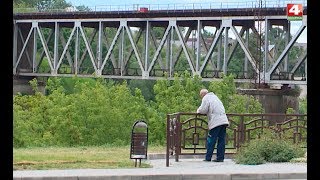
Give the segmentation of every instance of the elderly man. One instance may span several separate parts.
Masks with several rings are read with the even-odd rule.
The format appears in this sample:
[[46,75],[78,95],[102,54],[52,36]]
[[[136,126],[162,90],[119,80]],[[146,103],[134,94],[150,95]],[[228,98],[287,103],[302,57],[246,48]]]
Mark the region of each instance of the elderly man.
[[212,158],[213,153],[216,142],[217,140],[217,156],[215,160],[212,161],[217,162],[223,162],[224,160],[225,150],[225,146],[226,128],[229,124],[229,122],[227,118],[223,104],[219,98],[212,92],[208,92],[208,90],[206,89],[201,89],[200,92],[200,97],[202,98],[202,102],[200,106],[198,107],[197,112],[198,113],[202,114],[206,114],[208,118],[208,126],[209,132],[207,138],[207,148],[206,155],[204,161],[210,162]]

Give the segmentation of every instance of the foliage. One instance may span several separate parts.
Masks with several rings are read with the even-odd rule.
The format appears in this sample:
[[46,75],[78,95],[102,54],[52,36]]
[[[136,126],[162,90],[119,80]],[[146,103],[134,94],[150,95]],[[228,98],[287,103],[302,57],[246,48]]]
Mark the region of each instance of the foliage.
[[154,91],[156,95],[155,97],[157,105],[158,110],[164,114],[176,112],[194,112],[197,108],[196,104],[200,102],[198,93],[202,86],[199,76],[192,77],[186,70],[185,73],[180,76],[176,73],[173,81],[163,80],[158,80],[154,87]]
[[153,91],[153,87],[155,83],[155,81],[149,80],[130,80],[128,85],[132,91],[133,93],[136,88],[137,88],[141,90],[142,94],[144,97],[146,101],[154,100],[154,96],[155,96]]
[[64,9],[73,5],[64,0],[13,0],[14,9],[17,8],[36,8],[40,11],[43,11],[55,9]]
[[220,98],[224,105],[227,113],[261,113],[264,111],[262,105],[257,99],[252,96],[251,96],[236,94],[236,86],[234,81],[234,77],[231,73],[230,75],[223,75],[223,77],[222,81],[211,81],[209,86],[209,90],[213,91]]
[[301,98],[299,101],[299,114],[307,114],[307,98]]
[[287,139],[281,138],[271,133],[271,131],[265,131],[263,135],[259,138],[252,140],[248,143],[241,147],[239,151],[235,156],[235,162],[239,164],[252,164],[250,165],[262,164],[266,162],[289,162],[291,159],[301,157],[304,155],[304,150],[295,144],[290,143]]
[[[77,85],[75,84],[88,83],[88,86],[93,86],[96,84],[96,80],[92,78],[80,78],[76,77],[68,78],[58,78],[54,77],[48,79],[46,88],[48,93],[49,94],[50,94],[52,90],[59,88],[63,88],[63,92],[67,94],[72,94],[78,92],[78,90],[75,86]],[[109,82],[112,83],[112,81]]]
[[255,83],[244,82],[242,83],[238,83],[237,86],[238,87],[242,89],[253,89],[255,85],[253,84]]
[[158,80],[154,86],[155,100],[153,104],[154,109],[159,113],[160,119],[152,121],[150,126],[157,128],[156,132],[158,132],[156,139],[161,140],[159,144],[163,144],[165,141],[165,134],[166,130],[165,128],[166,118],[166,114],[177,112],[195,112],[197,107],[200,103],[200,101],[198,93],[202,86],[200,78],[197,76],[193,77],[186,71],[180,76],[176,73],[173,81],[165,80]]
[[236,89],[234,81],[234,77],[231,73],[231,75],[223,75],[223,77],[222,81],[211,81],[208,90],[214,92],[220,99],[226,108],[227,107],[228,107],[230,102],[231,96],[235,94],[236,93]]
[[230,101],[229,105],[226,110],[229,113],[263,113],[264,111],[264,110],[261,103],[260,103],[258,99],[251,95],[243,95],[235,94],[231,96],[230,97]]
[[40,0],[36,2],[36,5],[39,11],[44,11],[60,9],[64,9],[71,6],[71,4],[66,2],[65,0]]
[[21,1],[13,1],[13,12],[15,13],[17,12],[22,13],[27,12],[31,12],[35,11],[35,8],[31,8],[33,7],[29,4],[25,2]]
[[38,0],[13,0],[13,5],[20,5],[24,4],[26,6],[31,7],[35,7],[36,4]]
[[79,6],[76,6],[76,9],[79,11],[88,11],[92,10],[88,7],[83,5]]
[[138,88],[133,96],[125,81],[123,84],[117,84],[107,83],[102,80],[97,80],[93,86],[86,82],[75,81],[75,87],[76,91],[72,94],[65,94],[64,89],[61,85],[61,80],[57,78],[48,79],[48,84],[47,88],[50,93],[46,96],[40,93],[25,96],[19,95],[14,96],[14,147],[37,146],[55,145],[66,146],[84,145],[119,144],[129,144],[132,123],[138,119],[149,119],[151,114],[147,105]]
[[[155,82],[148,81],[142,82],[130,81],[130,85],[125,81],[118,81],[102,79],[82,78],[75,77],[71,78],[62,78],[54,77],[48,78],[46,85],[46,95],[41,94],[37,89],[37,79],[30,81],[35,93],[34,95],[28,95],[24,96],[20,94],[14,96],[14,147],[45,146],[57,145],[62,146],[97,145],[110,144],[126,145],[130,142],[131,129],[135,120],[146,120],[149,130],[149,144],[155,144],[164,145],[166,137],[166,116],[168,113],[181,112],[194,112],[202,101],[199,97],[199,90],[205,87],[198,76],[192,77],[188,71],[185,71],[182,75],[175,74],[174,80],[158,80]],[[229,107],[225,108],[234,112],[252,112],[258,110],[261,105],[255,104],[253,99],[249,100],[241,95],[233,94],[235,91],[235,86],[231,76],[227,76],[220,82],[216,81],[209,84],[216,90],[218,96],[225,98],[225,102],[230,100]],[[144,86],[152,87],[154,83],[153,90],[154,96],[152,100],[151,90]],[[243,109],[247,100],[249,105],[247,109]],[[146,101],[149,92],[150,100]]]
[[299,98],[299,106],[297,112],[295,109],[291,108],[292,107],[287,108],[286,113],[289,114],[307,114],[307,98],[303,97],[305,98]]
[[286,114],[295,114],[295,110],[293,108],[289,107],[288,107],[286,111]]
[[30,81],[29,82],[29,83],[32,88],[32,90],[36,93],[38,93],[39,92],[37,79],[35,78]]
[[46,117],[52,106],[51,102],[41,93],[37,93],[34,95],[27,95],[23,96],[19,94],[14,96],[13,113],[13,135],[14,133],[13,140],[13,145],[16,147],[21,147],[29,145],[41,146],[48,143],[46,138],[48,133],[47,129],[51,129],[51,123]]
[[[119,81],[107,80],[99,78],[95,79],[87,78],[64,78],[52,77],[48,79],[46,89],[48,93],[46,96],[40,93],[37,89],[37,80],[35,79],[29,82],[35,91],[35,95],[24,95],[19,94],[14,96],[14,147],[45,146],[50,146],[54,145],[63,146],[96,145],[112,144],[121,145],[127,145],[130,140],[131,130],[133,123],[137,120],[146,120],[149,130],[149,144],[160,145],[164,145],[166,137],[166,115],[170,113],[181,112],[194,112],[201,102],[199,95],[199,90],[205,87],[198,75],[193,77],[186,71],[180,75],[176,74],[174,80],[165,79],[156,81],[153,87],[154,96],[154,100],[146,101],[142,91],[143,83],[139,84],[132,83],[130,87],[126,81]],[[207,85],[227,104],[225,107],[227,113],[263,113],[262,105],[252,96],[239,95],[235,93],[235,86],[232,75],[223,76],[223,81],[212,81]],[[302,128],[301,132],[305,138],[306,133]],[[146,83],[148,87],[152,85]],[[286,134],[290,133],[288,129]]]

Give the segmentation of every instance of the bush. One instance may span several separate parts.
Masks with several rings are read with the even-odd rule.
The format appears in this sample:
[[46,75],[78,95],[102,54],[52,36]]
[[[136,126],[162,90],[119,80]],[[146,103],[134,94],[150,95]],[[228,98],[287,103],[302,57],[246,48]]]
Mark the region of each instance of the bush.
[[285,139],[281,139],[270,135],[265,134],[259,139],[255,139],[244,145],[235,156],[235,162],[239,164],[249,164],[251,165],[262,164],[266,162],[289,162],[291,159],[301,157],[304,155],[304,150],[296,145],[291,143]]
[[236,154],[235,161],[236,163],[241,164],[256,165],[265,163],[265,160],[259,151],[257,151],[255,146],[252,145],[245,148],[240,149],[240,151]]

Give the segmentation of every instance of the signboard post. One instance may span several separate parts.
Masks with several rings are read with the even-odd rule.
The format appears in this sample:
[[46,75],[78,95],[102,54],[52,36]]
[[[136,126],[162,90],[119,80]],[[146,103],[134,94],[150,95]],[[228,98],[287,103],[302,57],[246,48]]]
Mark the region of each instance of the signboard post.
[[302,20],[303,16],[303,8],[302,4],[287,4],[287,16],[288,20],[293,21],[297,21]]

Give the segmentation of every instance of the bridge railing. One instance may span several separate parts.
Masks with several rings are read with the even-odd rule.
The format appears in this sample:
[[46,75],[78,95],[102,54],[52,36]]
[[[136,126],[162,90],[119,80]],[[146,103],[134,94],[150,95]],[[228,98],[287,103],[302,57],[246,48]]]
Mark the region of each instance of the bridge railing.
[[[249,9],[254,8],[273,8],[286,7],[290,3],[299,4],[303,4],[303,6],[307,6],[307,0],[262,0],[261,3],[257,0],[251,0],[249,1],[220,2],[204,3],[185,3],[163,4],[135,4],[113,5],[108,5],[88,6],[86,11],[101,12],[101,11],[108,12],[108,11],[113,12],[118,12],[135,11],[139,12],[140,8],[148,8],[149,11],[180,10],[190,10],[213,9],[230,9],[245,8]],[[65,9],[50,9],[28,8],[14,8],[13,12],[15,13],[50,12],[71,12],[80,11],[75,7],[69,7]]]
[[[266,114],[227,114],[230,125],[227,127],[226,140],[226,149],[234,150],[235,154],[239,148],[254,139],[259,138],[266,132],[271,132],[273,136],[284,138],[298,144],[302,147],[306,147],[307,139],[307,114],[289,114],[270,113]],[[179,155],[204,155],[206,150],[206,140],[208,132],[207,123],[207,118],[205,115],[194,113],[178,112],[180,113],[167,114],[167,133],[166,137],[167,141],[166,158],[166,166],[169,166],[169,157],[173,155],[175,157],[175,161],[179,161]]]

